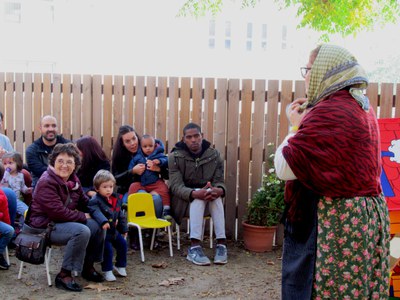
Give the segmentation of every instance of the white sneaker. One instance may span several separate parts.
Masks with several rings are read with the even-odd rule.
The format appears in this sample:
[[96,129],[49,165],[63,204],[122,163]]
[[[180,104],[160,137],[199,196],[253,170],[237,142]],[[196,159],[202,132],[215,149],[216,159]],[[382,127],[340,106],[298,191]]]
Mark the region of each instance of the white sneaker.
[[108,271],[104,272],[104,277],[106,281],[116,281],[116,277],[114,275],[112,271]]
[[114,271],[116,271],[117,275],[120,276],[125,277],[127,276],[126,269],[125,267],[118,267],[114,266]]

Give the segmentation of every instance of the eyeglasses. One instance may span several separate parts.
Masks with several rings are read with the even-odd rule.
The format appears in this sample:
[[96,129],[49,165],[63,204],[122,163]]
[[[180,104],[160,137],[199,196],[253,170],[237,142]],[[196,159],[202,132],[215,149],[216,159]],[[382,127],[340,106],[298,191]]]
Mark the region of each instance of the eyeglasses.
[[66,165],[70,167],[76,164],[75,163],[73,160],[69,160],[65,161],[62,159],[58,159],[54,162],[57,164],[64,165]]
[[307,74],[312,68],[304,67],[302,67],[300,68],[301,72],[301,76],[304,78],[305,78]]

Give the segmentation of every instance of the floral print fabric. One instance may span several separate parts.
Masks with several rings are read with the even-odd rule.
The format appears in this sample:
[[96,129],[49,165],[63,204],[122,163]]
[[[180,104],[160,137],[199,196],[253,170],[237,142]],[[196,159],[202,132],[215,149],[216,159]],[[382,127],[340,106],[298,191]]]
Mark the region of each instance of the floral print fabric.
[[318,205],[318,223],[317,246],[313,292],[313,299],[387,299],[389,287],[389,251],[390,233],[389,228],[390,222],[386,203],[383,196],[377,197],[358,197],[347,199],[340,199],[322,198]]

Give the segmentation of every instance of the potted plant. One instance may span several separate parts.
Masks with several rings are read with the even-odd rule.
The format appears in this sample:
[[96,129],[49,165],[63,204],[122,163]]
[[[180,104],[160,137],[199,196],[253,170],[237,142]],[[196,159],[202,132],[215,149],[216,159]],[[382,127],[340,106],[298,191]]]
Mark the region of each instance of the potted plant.
[[[243,235],[245,248],[252,251],[259,252],[272,251],[273,239],[284,209],[284,190],[285,182],[276,177],[275,169],[270,168],[267,173],[263,177],[262,185],[255,193],[251,201],[248,203],[247,212],[245,219],[242,223],[243,227]],[[269,157],[272,158],[273,154]]]

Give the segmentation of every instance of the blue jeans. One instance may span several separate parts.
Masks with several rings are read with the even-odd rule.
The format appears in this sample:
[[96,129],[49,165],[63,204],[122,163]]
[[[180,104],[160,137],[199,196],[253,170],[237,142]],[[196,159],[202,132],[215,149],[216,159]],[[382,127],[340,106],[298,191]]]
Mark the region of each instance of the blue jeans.
[[15,217],[16,219],[17,207],[17,200],[15,192],[10,188],[6,187],[1,187],[2,190],[6,196],[8,201],[8,206],[10,218],[11,226],[14,227]]
[[104,253],[102,265],[102,271],[104,272],[113,270],[113,246],[116,250],[116,260],[115,267],[121,267],[125,268],[127,264],[127,243],[120,233],[117,233],[116,237],[114,238],[107,236],[105,241],[104,248]]
[[8,224],[1,221],[0,222],[0,254],[2,254],[5,250],[6,247],[12,238],[14,234],[14,228]]

